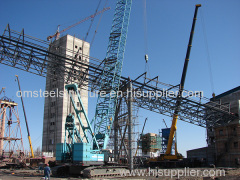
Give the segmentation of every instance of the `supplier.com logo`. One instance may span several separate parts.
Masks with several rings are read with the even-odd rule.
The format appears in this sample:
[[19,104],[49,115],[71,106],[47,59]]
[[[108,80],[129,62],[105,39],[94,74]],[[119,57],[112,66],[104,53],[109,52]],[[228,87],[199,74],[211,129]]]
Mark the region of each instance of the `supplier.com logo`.
[[150,169],[152,168],[144,169],[125,170],[121,170],[119,174],[123,177],[168,177],[173,178],[178,177],[176,178],[185,177],[208,177],[225,176],[225,170],[215,169],[191,169],[188,167],[183,168],[185,169]]
[[[112,91],[108,92],[104,91],[99,91],[89,92],[88,97],[99,97],[97,96],[103,97],[110,96],[111,98],[116,97],[124,97],[143,98],[156,98],[156,99],[164,97],[169,98],[175,98],[179,95],[179,91],[175,91],[167,90],[163,89],[162,91],[139,91],[141,90],[135,91]],[[17,91],[16,94],[17,97],[33,98],[50,97],[61,97],[67,96],[69,95],[68,91],[62,91],[57,88],[57,89],[50,91],[37,90],[33,91]],[[180,96],[184,98],[189,97],[203,97],[203,91],[187,91],[183,90]]]

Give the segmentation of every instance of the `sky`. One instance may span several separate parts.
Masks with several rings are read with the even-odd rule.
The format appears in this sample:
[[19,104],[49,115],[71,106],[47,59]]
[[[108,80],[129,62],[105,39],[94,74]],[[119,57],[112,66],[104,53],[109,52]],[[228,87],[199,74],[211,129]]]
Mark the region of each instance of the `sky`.
[[[240,4],[240,0],[146,0],[146,26],[144,26],[144,11],[143,0],[133,0],[126,47],[125,56],[123,64],[122,75],[134,79],[145,71],[145,63],[144,56],[146,52],[146,43],[147,45],[147,53],[149,57],[148,66],[148,71],[149,77],[159,76],[159,81],[174,85],[179,84],[187,48],[194,10],[196,4],[203,4],[199,11],[195,29],[191,54],[185,84],[185,89],[195,91],[204,91],[204,96],[210,98],[213,92],[217,95],[236,87],[240,84],[239,76],[240,54],[240,22],[239,24],[240,13],[239,8]],[[44,40],[50,35],[55,33],[59,24],[61,30],[77,22],[94,13],[97,7],[99,0],[68,0],[35,1],[27,0],[11,0],[0,2],[0,34],[2,34],[8,22],[12,30],[21,31],[23,27],[26,34]],[[25,148],[28,148],[27,136],[20,98],[15,97],[18,90],[14,75],[19,75],[22,90],[45,90],[45,78],[35,75],[0,64],[0,88],[6,87],[5,95],[19,104],[19,112]],[[186,150],[198,148],[206,146],[206,129],[182,121],[178,121],[177,130],[178,151],[186,156]],[[41,142],[43,118],[44,98],[25,98],[24,101],[31,135],[33,143],[33,148],[41,147]],[[94,42],[91,46],[90,56],[97,58],[101,60],[105,58],[108,40],[111,28],[112,21],[116,0],[108,0],[107,6],[112,8],[103,14]],[[169,128],[171,124],[171,118],[152,112],[139,109],[139,129],[141,129],[145,118],[149,119],[146,125],[144,132],[158,133],[160,129],[166,128],[162,120],[164,118]],[[67,31],[68,34],[73,35],[81,39],[85,37],[90,23],[89,20]],[[89,118],[92,119],[94,112],[96,103],[94,99],[89,99]],[[95,20],[89,35],[87,41],[91,41],[99,20],[99,15]],[[100,8],[103,8],[105,0],[103,0]],[[208,70],[210,61],[212,71]],[[144,33],[144,27],[147,27],[147,33]],[[211,83],[211,78],[210,74],[212,74],[213,83]]]

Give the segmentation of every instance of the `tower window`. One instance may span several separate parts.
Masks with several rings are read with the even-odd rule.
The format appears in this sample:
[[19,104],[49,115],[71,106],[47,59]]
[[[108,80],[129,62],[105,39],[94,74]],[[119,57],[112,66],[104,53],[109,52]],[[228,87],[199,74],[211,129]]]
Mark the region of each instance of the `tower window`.
[[49,142],[49,144],[54,144],[54,140],[52,139],[50,139]]
[[55,113],[51,113],[50,117],[53,118],[55,117]]
[[226,142],[224,143],[225,151],[226,152],[228,152],[228,143]]
[[222,136],[223,134],[223,130],[221,130],[223,129],[219,130],[219,135]]
[[234,142],[234,148],[238,148],[238,142]]
[[54,100],[52,103],[51,101],[51,107],[56,106],[54,105],[56,104]]

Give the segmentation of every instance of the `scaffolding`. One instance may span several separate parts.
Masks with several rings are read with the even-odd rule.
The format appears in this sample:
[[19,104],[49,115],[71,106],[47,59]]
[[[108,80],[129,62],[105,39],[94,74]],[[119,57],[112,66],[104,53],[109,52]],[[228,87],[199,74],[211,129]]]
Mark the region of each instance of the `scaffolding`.
[[[118,102],[116,112],[114,125],[111,132],[109,144],[108,143],[108,148],[113,150],[114,158],[116,162],[123,165],[127,165],[131,164],[134,165],[133,157],[135,153],[137,146],[137,134],[138,132],[136,127],[137,127],[139,123],[138,120],[138,110],[139,108],[133,103],[135,102],[130,101],[126,93],[128,92],[123,92],[122,96],[118,98]],[[131,161],[132,163],[128,162]]]
[[161,147],[161,139],[160,135],[158,135],[154,133],[148,133],[146,134],[142,134],[140,137],[139,144],[142,150],[142,155],[144,156],[155,157],[159,155],[160,154],[156,154],[160,151]]
[[22,135],[18,110],[18,104],[11,100],[11,99],[5,97],[0,100],[0,156],[3,158],[10,158],[10,159],[14,157],[23,157],[24,155],[24,148],[23,144]]

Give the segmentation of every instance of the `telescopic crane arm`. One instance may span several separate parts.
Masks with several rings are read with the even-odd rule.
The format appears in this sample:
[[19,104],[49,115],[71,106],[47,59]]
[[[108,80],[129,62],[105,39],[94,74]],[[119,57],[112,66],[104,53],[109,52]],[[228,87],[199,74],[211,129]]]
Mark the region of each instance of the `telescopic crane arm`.
[[[182,99],[182,94],[184,87],[186,77],[187,69],[189,61],[190,54],[191,50],[193,37],[194,33],[195,25],[197,18],[197,16],[198,8],[201,7],[201,4],[197,4],[195,8],[195,11],[192,26],[189,41],[186,56],[182,74],[179,90],[177,98],[176,105],[173,117],[173,119],[170,132],[167,148],[165,155],[164,156],[167,160],[169,156],[177,159],[181,159],[182,157],[182,156],[177,158],[177,148],[175,144],[175,157],[172,156],[171,153],[172,145],[175,134],[177,128],[176,123],[177,125],[178,116]],[[173,158],[169,158],[170,159],[172,159]]]
[[23,101],[21,87],[20,88],[20,83],[18,75],[14,75],[18,78],[17,79],[19,90],[21,93],[21,99],[23,110],[24,115],[25,119],[26,126],[27,130],[29,143],[31,152],[31,157],[34,158],[34,154],[33,150],[32,145],[30,134],[30,133],[27,120],[25,109]]
[[60,31],[59,30],[59,26],[58,24],[58,28],[57,32],[53,35],[47,37],[47,39],[48,41],[55,37],[56,37],[57,40],[61,33],[62,33],[78,25],[79,24],[80,24],[88,20],[93,18],[98,15],[110,9],[110,7],[106,7],[108,8],[104,8],[100,11],[99,11],[92,15],[87,17],[84,19],[64,29]]

